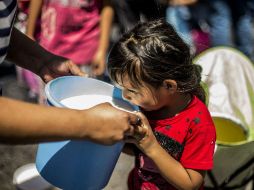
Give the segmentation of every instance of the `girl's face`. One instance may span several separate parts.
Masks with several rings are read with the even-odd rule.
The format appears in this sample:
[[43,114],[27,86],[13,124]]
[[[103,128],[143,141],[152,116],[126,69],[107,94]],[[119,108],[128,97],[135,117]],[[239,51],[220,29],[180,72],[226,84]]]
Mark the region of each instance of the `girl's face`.
[[164,87],[163,86],[156,89],[146,84],[144,87],[137,88],[132,86],[127,76],[126,75],[123,79],[123,83],[119,85],[122,90],[122,94],[123,98],[131,103],[140,107],[144,110],[147,111],[152,111],[157,110],[165,106],[167,106],[170,101],[170,98],[168,90]]

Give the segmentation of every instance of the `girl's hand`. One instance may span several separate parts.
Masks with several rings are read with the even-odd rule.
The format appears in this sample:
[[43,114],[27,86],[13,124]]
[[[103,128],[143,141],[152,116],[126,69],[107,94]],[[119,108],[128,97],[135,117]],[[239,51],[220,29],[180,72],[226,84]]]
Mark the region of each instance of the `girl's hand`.
[[128,143],[133,143],[142,151],[147,155],[152,154],[152,153],[158,145],[160,146],[155,137],[147,119],[141,112],[139,112],[136,114],[141,120],[140,124],[135,126],[134,129],[134,134],[128,137],[125,141]]

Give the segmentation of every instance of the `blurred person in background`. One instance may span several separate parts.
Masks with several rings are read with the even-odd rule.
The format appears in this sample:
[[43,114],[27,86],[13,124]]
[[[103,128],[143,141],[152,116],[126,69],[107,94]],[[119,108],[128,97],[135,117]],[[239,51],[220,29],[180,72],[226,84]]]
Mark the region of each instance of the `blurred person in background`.
[[[198,43],[204,43],[201,46],[205,45],[204,49],[207,49],[209,44],[213,47],[218,46],[229,46],[237,48],[251,58],[253,57],[253,24],[251,21],[251,13],[250,9],[251,1],[249,0],[245,1],[235,0],[237,1],[217,0],[210,1],[208,0],[169,0],[169,6],[167,10],[167,18],[168,22],[173,24],[177,31],[182,34],[183,38],[191,45],[198,46],[199,44],[195,43],[195,36],[192,32],[193,27],[193,23],[199,26],[202,31],[209,34],[209,39],[199,40]],[[198,49],[197,53],[201,52]]]
[[[73,0],[69,1],[59,0],[31,0],[30,9],[28,19],[27,32],[26,32],[29,37],[34,38],[36,26],[36,20],[38,17],[41,10],[42,10],[41,21],[41,31],[40,44],[49,51],[51,52],[68,58],[81,67],[85,67],[89,65],[91,67],[91,71],[90,75],[100,76],[104,73],[105,69],[106,54],[108,46],[108,33],[110,33],[110,25],[112,17],[112,13],[110,7],[110,2],[107,0]],[[88,68],[83,70],[89,70]]]
[[233,37],[232,37],[236,47],[241,51],[247,55],[253,62],[254,60],[254,28],[253,19],[254,5],[254,1],[252,0],[243,0],[245,1],[239,0],[236,0],[232,1],[228,1],[228,2],[231,12],[232,19]]
[[207,13],[205,9],[199,8],[201,7],[197,5],[198,0],[169,0],[168,2],[167,0],[168,6],[166,10],[166,18],[169,23],[173,25],[180,35],[185,41],[187,43],[190,45],[192,54],[197,54],[210,47],[210,42],[207,25],[205,18]]
[[191,16],[187,6],[195,4],[198,1],[196,0],[169,0],[165,3],[168,3],[168,6],[166,10],[166,17],[168,22],[173,25],[178,32],[180,32],[181,37],[190,45],[193,43],[190,30],[191,30],[188,21]]
[[90,76],[103,80],[107,80],[105,73],[106,57],[108,49],[109,39],[113,14],[109,0],[71,0],[67,1],[63,0],[31,0],[27,25],[27,34],[30,38],[34,39],[36,27],[36,22],[41,13],[41,31],[40,44],[49,51],[57,55],[63,56],[71,60]]
[[165,17],[165,6],[162,2],[161,0],[111,0],[112,6],[114,10],[115,18],[115,31],[118,31],[113,34],[112,41],[115,42],[119,39],[122,34],[132,29],[138,22],[142,22],[157,19],[163,17]]
[[251,20],[251,12],[248,5],[249,5],[250,0],[244,0],[246,1],[238,0],[231,1],[225,0],[215,0],[213,1],[203,0],[206,4],[206,5],[210,10],[210,15],[207,19],[210,26],[211,42],[212,46],[229,46],[234,47],[239,50],[246,54],[249,58],[253,58],[254,39],[253,30],[253,24]]

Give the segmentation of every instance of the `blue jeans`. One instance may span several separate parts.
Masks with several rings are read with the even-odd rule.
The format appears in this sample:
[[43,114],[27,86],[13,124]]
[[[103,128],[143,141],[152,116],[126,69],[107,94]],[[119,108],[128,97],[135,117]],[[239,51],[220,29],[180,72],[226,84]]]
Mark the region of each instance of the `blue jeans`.
[[213,0],[209,2],[210,5],[213,10],[209,16],[209,20],[210,28],[211,42],[212,46],[233,46],[232,36],[231,29],[232,24],[230,8],[225,0]]
[[[251,11],[244,10],[249,7],[241,6],[241,14],[237,14],[236,11],[240,8],[239,4],[235,4],[236,10],[233,10],[229,3],[233,3],[227,0],[207,0],[206,2],[202,1],[193,6],[188,7],[182,6],[168,7],[166,14],[167,21],[173,25],[177,31],[181,36],[188,44],[192,45],[192,41],[190,32],[191,30],[190,23],[191,19],[198,23],[201,20],[205,20],[209,24],[211,45],[213,46],[229,46],[237,48],[251,58],[254,58],[254,37],[251,19],[252,19]],[[244,3],[240,0],[239,0],[238,3]]]
[[244,4],[245,2],[241,0],[237,1],[214,0],[209,2],[214,9],[214,13],[210,16],[211,32],[211,38],[213,46],[223,45],[228,46],[232,46],[236,48],[246,54],[249,58],[254,59],[254,37],[253,30],[252,17],[251,12],[247,10],[249,8]]
[[191,31],[188,21],[190,18],[191,14],[188,8],[184,6],[176,6],[172,7],[168,7],[166,10],[166,18],[167,22],[171,24],[175,29],[183,40],[190,45],[193,45],[192,39],[190,31]]
[[[191,42],[190,30],[189,21],[192,16],[195,20],[204,19],[209,23],[210,27],[211,42],[213,46],[223,45],[228,46],[232,46],[231,27],[231,16],[229,7],[224,0],[213,0],[209,2],[209,6],[206,4],[198,3],[191,7],[182,6],[178,6],[168,7],[166,17],[168,22],[173,25],[183,38],[190,42]],[[209,7],[213,11],[207,11],[207,15],[199,14],[200,10],[209,10]]]

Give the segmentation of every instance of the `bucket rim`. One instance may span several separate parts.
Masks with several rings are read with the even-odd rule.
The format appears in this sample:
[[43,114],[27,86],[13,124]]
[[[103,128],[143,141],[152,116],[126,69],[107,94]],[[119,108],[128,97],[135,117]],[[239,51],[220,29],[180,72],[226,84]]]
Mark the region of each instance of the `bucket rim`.
[[52,84],[57,82],[57,81],[66,79],[71,78],[77,78],[93,81],[99,82],[110,87],[114,88],[115,87],[111,84],[107,83],[106,82],[91,78],[79,76],[63,76],[56,78],[52,80],[45,85],[45,94],[48,102],[54,106],[57,107],[67,108],[66,106],[58,101],[52,96],[50,92],[51,90]]

